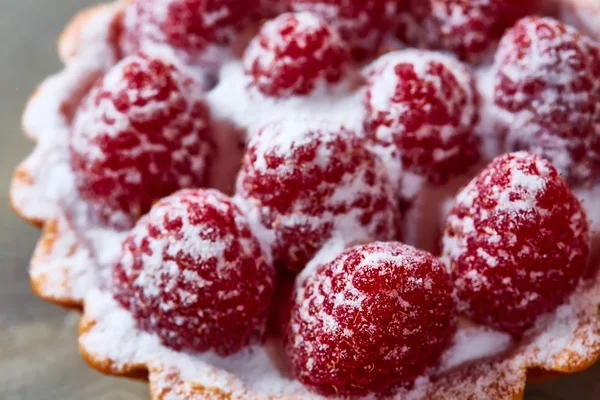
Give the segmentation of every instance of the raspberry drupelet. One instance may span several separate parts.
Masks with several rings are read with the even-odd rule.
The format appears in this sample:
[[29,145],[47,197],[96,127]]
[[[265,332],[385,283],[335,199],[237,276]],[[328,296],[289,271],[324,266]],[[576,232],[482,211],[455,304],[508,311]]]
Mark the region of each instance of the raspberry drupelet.
[[326,395],[363,395],[374,392],[382,392],[400,384],[409,384],[428,368],[434,366],[452,337],[455,329],[455,306],[452,296],[452,280],[445,266],[430,254],[401,243],[376,242],[348,249],[331,262],[303,272],[296,287],[285,342],[294,375],[303,383]]
[[115,66],[90,93],[76,114],[70,137],[71,163],[80,195],[93,205],[101,221],[120,229],[131,227],[140,216],[149,210],[153,202],[181,188],[203,186],[215,147],[212,137],[209,112],[203,98],[203,91],[195,80],[178,69],[175,65],[163,60],[140,54],[125,59]]
[[246,217],[230,199],[216,190],[202,190],[184,189],[158,202],[146,217],[142,218],[124,241],[121,255],[113,270],[113,295],[120,304],[131,312],[141,329],[156,333],[166,345],[177,350],[205,351],[212,350],[224,355],[236,352],[252,341],[260,338],[264,330],[274,286],[275,270],[267,260],[258,241],[251,232]]
[[532,1],[525,2],[514,0],[408,0],[407,11],[398,16],[399,20],[398,37],[410,46],[450,51],[462,60],[478,64],[486,55],[501,36],[505,29],[511,26],[518,18],[534,8]]
[[398,206],[384,166],[379,158],[367,149],[363,139],[340,125],[326,122],[307,124],[307,121],[288,121],[268,125],[251,138],[237,183],[237,193],[256,218],[259,226],[270,239],[272,252],[276,266],[294,270],[301,270],[314,254],[332,237],[341,237],[349,243],[372,240],[389,240],[397,238],[400,228]]
[[379,48],[385,34],[391,30],[393,18],[395,18],[402,0],[300,0],[291,0],[291,8],[296,11],[310,11],[321,17],[338,30],[343,39],[348,43],[355,58],[361,60],[376,53]]
[[149,52],[158,45],[166,45],[182,55],[188,61],[193,62],[207,58],[206,53],[211,46],[223,46],[229,44],[237,32],[242,30],[249,15],[257,6],[258,0],[134,0],[126,7],[123,23],[123,30],[121,42],[122,52],[126,55],[141,51]]
[[376,145],[391,149],[393,159],[406,171],[425,178],[432,184],[443,184],[453,176],[463,173],[479,159],[478,141],[474,131],[478,116],[479,95],[476,90],[472,71],[452,57],[428,51],[403,50],[384,55],[368,69],[368,85],[365,94],[366,115],[365,120],[365,130]]
[[309,12],[283,14],[265,24],[246,50],[243,61],[246,74],[250,77],[253,86],[266,96],[275,97],[285,97],[295,95],[308,95],[319,89],[338,83],[346,76],[350,56],[348,48],[335,29],[331,28],[324,20]]
[[504,35],[496,55],[494,67],[494,104],[501,123],[507,130],[507,147],[509,151],[528,150],[539,154],[548,159],[572,184],[590,181],[600,174],[600,82],[598,78],[600,71],[600,44],[580,34],[577,30],[551,18],[528,17],[522,20]]
[[575,288],[586,268],[590,249],[588,222],[582,206],[553,166],[539,156],[526,152],[517,152],[498,157],[460,192],[448,218],[443,243],[443,257],[454,274],[460,311],[479,322],[519,335],[532,326],[539,316],[558,307]]

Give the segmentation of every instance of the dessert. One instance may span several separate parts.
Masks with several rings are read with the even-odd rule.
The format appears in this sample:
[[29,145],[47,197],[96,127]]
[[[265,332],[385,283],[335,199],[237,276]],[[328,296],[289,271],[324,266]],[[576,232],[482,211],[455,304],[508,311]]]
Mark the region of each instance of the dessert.
[[425,2],[425,26],[440,28],[434,40],[424,44],[403,35],[403,22],[422,18],[422,11],[412,1],[292,1],[282,8],[270,1],[242,2],[207,0],[128,0],[98,7],[78,16],[65,32],[59,47],[65,70],[45,81],[30,101],[24,117],[24,130],[37,144],[31,155],[17,168],[11,188],[11,203],[21,217],[44,228],[29,270],[34,291],[48,301],[83,311],[78,344],[87,363],[107,374],[148,378],[153,399],[382,397],[398,399],[522,398],[528,371],[577,372],[600,359],[600,222],[598,169],[598,123],[597,40],[579,26],[568,27],[558,6],[535,10],[552,16],[516,18],[531,11],[508,1],[489,11],[479,0]]

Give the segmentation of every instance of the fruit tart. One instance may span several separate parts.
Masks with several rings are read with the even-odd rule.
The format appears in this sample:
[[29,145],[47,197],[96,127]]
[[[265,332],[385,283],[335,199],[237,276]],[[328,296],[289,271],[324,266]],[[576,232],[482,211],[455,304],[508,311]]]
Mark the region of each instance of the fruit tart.
[[29,102],[23,120],[25,133],[36,146],[15,172],[10,195],[15,212],[44,231],[30,263],[33,292],[49,302],[82,311],[78,344],[85,361],[102,373],[148,379],[153,399],[307,399],[332,398],[445,399],[522,399],[527,377],[581,371],[600,358],[600,71],[600,9],[587,0],[540,2],[462,0],[252,0],[132,0],[103,5],[81,13],[69,24],[58,44],[63,70],[42,83]]

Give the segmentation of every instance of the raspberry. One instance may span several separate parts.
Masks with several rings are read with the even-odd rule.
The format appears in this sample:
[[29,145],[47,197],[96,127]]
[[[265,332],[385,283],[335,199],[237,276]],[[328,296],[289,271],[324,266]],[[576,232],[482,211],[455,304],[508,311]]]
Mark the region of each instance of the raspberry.
[[408,11],[400,15],[399,37],[409,45],[413,46],[451,51],[463,60],[477,63],[500,37],[505,29],[511,26],[513,22],[533,8],[532,2],[523,2],[512,0],[409,0]]
[[460,192],[448,218],[443,243],[443,254],[455,276],[460,311],[477,321],[519,335],[532,326],[538,316],[558,307],[574,289],[585,270],[589,253],[589,227],[584,210],[557,171],[549,162],[532,153],[518,152],[498,157]]
[[586,182],[600,173],[600,82],[597,77],[600,70],[600,46],[574,29],[554,19],[533,17],[523,19],[503,37],[495,59],[494,103],[498,110],[498,114],[507,129],[507,147],[509,151],[528,150],[539,154],[551,161],[558,170],[572,183]]
[[202,90],[193,79],[179,71],[175,65],[142,54],[126,58],[114,67],[91,92],[76,114],[70,138],[71,163],[81,196],[94,205],[102,221],[119,228],[130,228],[140,216],[148,211],[154,201],[181,188],[204,185],[210,160],[209,156],[214,150],[208,109],[202,97]]
[[451,278],[443,264],[430,254],[404,244],[375,242],[367,245],[354,247],[344,252],[333,261],[305,274],[296,287],[287,332],[286,342],[293,372],[300,381],[324,394],[359,395],[384,391],[396,385],[410,383],[428,368],[436,364],[454,332],[454,307]]
[[123,25],[121,47],[124,54],[132,54],[140,50],[149,52],[158,44],[165,44],[170,47],[185,55],[188,60],[200,60],[209,47],[228,45],[237,31],[241,30],[248,15],[255,7],[258,0],[133,0],[126,10]]
[[463,172],[478,159],[478,142],[473,131],[478,118],[479,95],[476,91],[474,77],[471,71],[452,58],[438,53],[410,50],[404,50],[391,53],[379,59],[371,69],[365,99],[367,111],[364,128],[378,146],[392,147],[395,159],[401,163],[405,170],[426,178],[433,184],[444,183],[452,176]]
[[373,239],[386,240],[397,238],[399,230],[399,214],[393,191],[382,163],[374,154],[367,150],[364,141],[353,132],[332,123],[323,123],[307,126],[306,121],[290,121],[286,123],[270,124],[252,137],[237,181],[237,193],[252,210],[266,234],[272,238],[272,251],[276,266],[294,270],[302,269],[314,254],[332,237],[341,235],[350,242]]
[[246,218],[230,199],[216,190],[199,190],[185,189],[158,202],[146,217],[141,219],[125,240],[120,257],[113,270],[113,293],[116,300],[132,313],[141,329],[156,333],[166,345],[177,350],[207,351],[214,350],[223,355],[231,354],[245,346],[263,330],[273,290],[275,276],[273,267],[267,263],[258,240],[252,235]]
[[244,55],[244,67],[247,75],[251,76],[252,84],[267,96],[280,97],[311,94],[315,89],[340,82],[345,75],[350,56],[346,45],[335,30],[329,27],[323,20],[308,12],[286,13],[263,25],[257,37],[252,40]]
[[291,8],[296,11],[310,11],[321,17],[338,30],[343,39],[348,43],[355,58],[363,59],[376,53],[382,41],[383,37],[391,28],[391,17],[396,15],[398,6],[400,2],[395,0],[291,0]]

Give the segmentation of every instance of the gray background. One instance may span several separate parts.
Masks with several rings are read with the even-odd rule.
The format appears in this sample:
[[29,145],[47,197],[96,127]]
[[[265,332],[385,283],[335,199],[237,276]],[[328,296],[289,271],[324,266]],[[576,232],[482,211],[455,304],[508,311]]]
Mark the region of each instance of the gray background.
[[[0,17],[0,125],[2,129],[0,147],[0,178],[2,202],[0,209],[0,399],[8,400],[101,399],[148,399],[146,384],[105,377],[89,369],[79,357],[76,342],[77,316],[36,299],[30,291],[27,274],[28,262],[39,233],[13,216],[9,209],[7,192],[12,171],[18,163],[31,149],[31,144],[20,135],[20,115],[27,97],[44,77],[58,70],[60,66],[56,56],[55,41],[62,28],[76,11],[94,3],[94,0],[1,0]],[[587,371],[542,384],[530,385],[527,392],[527,399],[600,399],[600,365]]]

